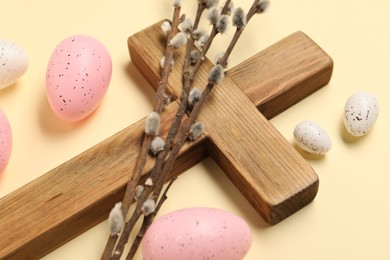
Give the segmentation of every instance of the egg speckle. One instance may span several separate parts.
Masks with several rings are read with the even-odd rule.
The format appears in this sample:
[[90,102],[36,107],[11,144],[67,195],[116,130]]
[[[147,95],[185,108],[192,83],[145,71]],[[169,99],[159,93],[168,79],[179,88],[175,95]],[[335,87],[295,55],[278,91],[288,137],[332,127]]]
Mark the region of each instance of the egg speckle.
[[252,236],[249,227],[244,220],[233,214],[222,210],[211,208],[189,208],[169,213],[159,218],[150,226],[145,235],[142,245],[142,252],[145,260],[158,259],[158,260],[209,259],[242,260],[249,250],[252,240]]
[[324,129],[315,123],[310,121],[303,121],[296,126],[294,130],[294,137],[299,147],[303,149],[303,150],[312,154],[319,154],[321,155],[326,153],[330,150],[331,146],[331,140],[329,136]]
[[0,173],[3,172],[7,165],[9,161],[12,149],[12,137],[11,128],[9,122],[5,113],[0,109]]
[[100,104],[108,88],[111,79],[112,69],[112,62],[108,51],[99,41],[92,37],[85,35],[75,35],[64,40],[56,47],[52,54],[48,64],[46,76],[46,89],[49,102],[53,110],[58,117],[68,121],[78,121],[90,115]]
[[4,88],[11,85],[17,81],[26,71],[28,67],[29,63],[28,58],[24,50],[20,47],[13,43],[4,40],[0,40],[0,88]]
[[368,133],[375,123],[378,117],[379,111],[379,105],[378,101],[376,97],[370,93],[361,91],[362,92],[357,92],[350,96],[345,105],[344,110],[344,124],[347,130],[351,135],[356,136],[362,136]]

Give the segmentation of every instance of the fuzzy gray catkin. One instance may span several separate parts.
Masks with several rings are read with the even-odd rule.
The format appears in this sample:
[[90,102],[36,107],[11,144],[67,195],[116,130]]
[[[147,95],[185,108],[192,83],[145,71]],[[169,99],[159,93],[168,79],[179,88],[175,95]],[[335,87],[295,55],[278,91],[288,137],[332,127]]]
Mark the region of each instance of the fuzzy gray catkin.
[[160,137],[155,137],[153,141],[151,142],[150,149],[153,154],[156,155],[160,152],[164,150],[165,145],[165,141]]
[[205,127],[204,123],[200,122],[197,122],[192,125],[189,132],[189,138],[192,142],[193,141],[197,139],[203,134]]
[[159,134],[160,126],[160,115],[156,112],[152,112],[146,117],[145,124],[145,133],[148,135],[157,135]]
[[109,224],[110,232],[111,236],[113,236],[118,235],[121,231],[124,225],[124,219],[121,208],[122,203],[121,202],[117,202],[110,212],[108,220]]
[[184,20],[181,24],[181,30],[186,33],[191,33],[193,29],[193,21],[190,19],[188,18]]
[[182,5],[182,0],[173,0],[173,6],[176,7],[181,7]]
[[202,35],[196,43],[199,48],[202,49],[207,42],[209,38],[209,36],[207,35]]
[[150,198],[146,200],[143,204],[141,208],[142,213],[146,216],[147,216],[154,212],[155,210],[156,205],[154,200]]
[[166,21],[164,21],[161,26],[161,29],[166,36],[171,30],[172,29],[171,26],[170,22]]
[[215,65],[210,71],[208,81],[215,84],[220,84],[224,77],[224,69],[221,65],[217,64],[219,65]]
[[187,43],[187,38],[184,32],[179,32],[170,40],[169,45],[171,45],[175,48],[177,49],[182,47],[183,46]]
[[198,28],[192,32],[192,35],[195,40],[199,40],[202,36],[207,34],[206,30],[205,30],[201,28]]
[[191,65],[195,65],[200,59],[201,55],[199,51],[200,50],[194,49],[196,50],[192,50],[190,53],[190,59]]
[[201,98],[202,92],[199,88],[195,87],[193,87],[189,93],[188,100],[189,105],[193,106],[197,101]]
[[270,3],[270,1],[266,0],[264,0],[262,1],[256,5],[256,12],[258,13],[262,13],[266,11],[269,7]]
[[[224,56],[225,56],[225,52],[220,52],[215,56],[214,61],[214,62],[217,66],[217,64],[222,65],[221,62]],[[229,65],[229,60],[227,60],[225,66],[222,67],[228,67]]]
[[231,15],[231,14],[234,10],[234,3],[232,2],[230,2],[227,9],[227,13],[225,14],[230,15]]
[[212,7],[207,13],[207,18],[210,23],[210,24],[215,25],[216,25],[219,19],[220,15],[220,13],[217,7]]
[[218,20],[216,26],[217,29],[219,33],[223,34],[227,33],[227,32],[229,28],[230,21],[229,16],[225,15],[222,15]]
[[232,25],[240,29],[245,27],[246,25],[246,15],[244,11],[240,6],[239,8],[235,9],[232,19]]
[[144,190],[144,187],[141,185],[137,185],[135,189],[135,195],[134,197],[137,202],[138,200],[141,196]]

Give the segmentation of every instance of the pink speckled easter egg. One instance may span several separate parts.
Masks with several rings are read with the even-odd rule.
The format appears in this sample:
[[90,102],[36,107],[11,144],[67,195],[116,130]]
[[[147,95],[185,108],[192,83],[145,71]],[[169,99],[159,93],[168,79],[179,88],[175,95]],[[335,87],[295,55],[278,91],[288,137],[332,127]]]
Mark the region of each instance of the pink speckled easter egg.
[[83,35],[76,35],[63,40],[55,49],[52,54],[48,64],[46,76],[46,86],[47,96],[52,109],[58,117],[68,121],[78,121],[90,115],[100,104],[108,88],[111,79],[112,69],[112,62],[108,50],[97,40],[89,36]]
[[9,161],[12,149],[12,137],[11,128],[8,120],[7,117],[4,112],[0,108],[0,173],[3,172],[7,165]]
[[142,252],[145,260],[153,260],[151,259],[166,260],[209,259],[242,260],[249,250],[252,241],[252,237],[250,229],[246,222],[234,214],[222,210],[211,208],[189,208],[169,213],[159,218],[150,226],[145,235],[142,245]]

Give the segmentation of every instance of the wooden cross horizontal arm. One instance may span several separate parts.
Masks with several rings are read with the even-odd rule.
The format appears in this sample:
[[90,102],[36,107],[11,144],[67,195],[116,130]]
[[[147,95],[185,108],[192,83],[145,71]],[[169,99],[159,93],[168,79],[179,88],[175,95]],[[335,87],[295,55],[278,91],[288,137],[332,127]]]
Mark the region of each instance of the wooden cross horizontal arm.
[[[141,143],[144,124],[143,119],[91,148],[8,195],[0,199],[0,259],[36,259],[58,247],[106,218],[114,203],[122,199],[129,172],[133,170]],[[209,151],[216,152],[210,145],[214,144],[204,137],[194,142],[188,143],[183,148],[171,174],[174,175],[180,173],[198,162],[207,156]],[[297,42],[295,37],[287,40],[282,40],[284,47],[277,47],[281,50],[292,45],[309,60],[320,60],[327,56],[318,47],[306,53],[307,43],[317,46],[309,40]],[[321,69],[313,74],[304,77],[298,82],[286,82],[286,86],[293,89],[295,84],[308,83],[303,85],[305,89],[316,89],[327,82],[307,80],[309,78],[323,77],[324,71],[329,71],[328,66],[320,65]],[[162,132],[164,136],[177,109],[177,103],[174,102],[166,108],[162,116]],[[267,62],[268,66],[279,67],[278,53],[274,53]],[[150,172],[154,159],[149,158],[144,174]],[[273,50],[273,46],[259,54],[263,55]],[[297,69],[302,73],[306,66],[303,61],[298,66],[302,66],[302,70]],[[267,107],[263,108],[262,113],[267,114]],[[282,63],[291,63],[291,59],[287,59]],[[249,61],[254,64],[260,61],[255,60]],[[231,69],[231,73],[241,66]],[[247,86],[245,79],[241,82]],[[266,100],[272,100],[271,96]]]
[[[137,122],[89,149],[8,195],[0,199],[0,259],[36,259],[58,247],[107,218],[109,212],[115,203],[122,200],[125,186],[136,162],[141,145],[144,131],[144,119]],[[207,154],[204,138],[200,138],[197,142],[187,144],[181,152],[172,170],[172,175],[177,175],[205,158]],[[177,103],[173,103],[165,109],[162,118],[161,127],[162,137],[167,133],[178,107]],[[145,167],[145,174],[150,172],[154,163],[153,158],[149,158]]]

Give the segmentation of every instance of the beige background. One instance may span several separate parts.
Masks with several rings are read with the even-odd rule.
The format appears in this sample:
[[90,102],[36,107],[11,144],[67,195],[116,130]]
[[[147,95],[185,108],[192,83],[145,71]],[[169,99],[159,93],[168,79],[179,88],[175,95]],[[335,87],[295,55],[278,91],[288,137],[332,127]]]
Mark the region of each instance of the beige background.
[[[216,207],[231,211],[245,219],[252,228],[254,240],[246,259],[390,259],[389,167],[386,157],[389,147],[389,93],[390,77],[388,61],[390,57],[390,1],[337,0],[274,0],[268,13],[255,18],[249,25],[230,62],[234,65],[294,31],[301,30],[317,42],[335,60],[334,74],[329,85],[271,121],[288,141],[293,142],[292,131],[296,124],[303,120],[313,120],[327,130],[333,142],[332,150],[323,158],[316,158],[303,154],[321,178],[319,192],[315,201],[302,210],[275,226],[268,226],[256,213],[212,159],[207,159],[183,174],[171,189],[169,198],[160,214],[177,209],[194,206],[205,206]],[[171,18],[171,0],[113,1],[69,0],[65,1],[23,0],[0,0],[0,38],[19,43],[26,51],[30,60],[30,66],[27,72],[15,85],[0,91],[0,106],[7,114],[12,127],[14,142],[12,156],[7,168],[0,177],[0,197],[5,195],[143,117],[151,110],[154,93],[135,67],[130,63],[126,43],[127,37],[161,19]],[[45,93],[45,69],[52,50],[63,39],[74,34],[88,34],[101,40],[111,53],[113,62],[113,74],[110,87],[99,109],[87,119],[77,124],[65,123],[56,118],[49,108]],[[348,97],[357,90],[371,91],[379,98],[381,107],[379,119],[371,133],[360,139],[352,139],[345,133],[342,123],[343,107]],[[49,254],[45,259],[98,259],[108,234],[106,221]],[[192,16],[197,1],[184,1],[184,12]],[[219,40],[211,51],[210,58],[222,49],[223,41]],[[245,8],[249,7],[251,0],[241,0],[240,4]]]

